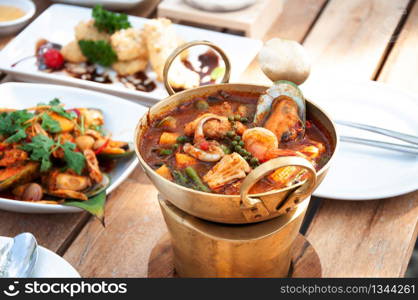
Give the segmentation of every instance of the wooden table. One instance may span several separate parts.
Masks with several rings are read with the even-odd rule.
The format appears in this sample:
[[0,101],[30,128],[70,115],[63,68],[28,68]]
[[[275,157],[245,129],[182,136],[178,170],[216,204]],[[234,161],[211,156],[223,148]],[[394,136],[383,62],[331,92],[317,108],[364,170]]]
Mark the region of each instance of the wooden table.
[[[418,37],[418,3],[413,0],[291,0],[285,5],[283,13],[271,27],[264,40],[274,37],[293,39],[302,43],[312,56],[314,67],[313,76],[322,76],[323,80],[337,76],[342,80],[348,77],[365,80],[370,79],[385,82],[407,91],[418,92],[418,57],[417,53]],[[166,230],[156,199],[157,192],[139,168],[108,198],[106,209],[106,228],[85,213],[61,215],[29,215],[0,211],[0,236],[12,236],[24,231],[31,231],[38,239],[40,244],[62,255],[85,277],[146,277],[147,265],[151,249]],[[306,235],[320,256],[324,277],[402,277],[407,267],[417,236],[418,206],[418,191],[401,196],[382,200],[359,202],[322,200],[310,224]],[[268,82],[254,61],[242,77],[242,82],[263,83]],[[150,17],[154,15],[158,0],[150,0],[126,13]],[[40,12],[50,5],[50,1],[35,1]],[[12,37],[0,38],[0,48],[6,44]]]

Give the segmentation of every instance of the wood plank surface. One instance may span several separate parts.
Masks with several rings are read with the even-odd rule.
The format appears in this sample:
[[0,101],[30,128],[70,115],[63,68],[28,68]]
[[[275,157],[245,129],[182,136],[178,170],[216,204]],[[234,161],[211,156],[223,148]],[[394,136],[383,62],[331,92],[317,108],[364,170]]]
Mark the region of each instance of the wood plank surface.
[[[19,233],[27,231],[33,233],[38,240],[40,245],[44,246],[59,254],[63,254],[68,246],[78,234],[82,228],[90,218],[87,213],[69,214],[57,214],[53,215],[43,214],[38,215],[28,214],[22,214],[10,212],[0,211],[0,236],[13,236]],[[160,0],[147,0],[136,8],[130,11],[139,16],[147,16],[153,12]],[[37,7],[36,15],[38,15],[49,6],[52,2],[48,1],[34,0]],[[15,35],[0,38],[0,49],[8,43]],[[98,221],[92,219],[93,224]]]
[[415,3],[404,26],[399,35],[394,38],[397,38],[396,43],[389,55],[387,60],[378,78],[379,81],[383,81],[400,88],[408,92],[418,93],[417,75],[418,65],[418,16],[418,2]]
[[365,80],[373,78],[380,65],[381,61],[385,54],[397,25],[406,12],[410,0],[349,0],[331,0],[327,5],[304,43],[313,62],[313,67],[308,82],[314,82],[318,80],[336,79],[341,80]]
[[[90,221],[84,228],[68,249],[64,256],[84,277],[102,276],[107,277],[123,276],[147,277],[147,263],[152,249],[162,233],[166,230],[158,205],[156,189],[151,184],[141,170],[137,169],[135,173],[131,175],[129,181],[124,183],[108,200],[106,217],[107,221],[106,230],[102,229],[97,221]],[[302,36],[301,32],[307,32],[312,22],[301,23],[298,31],[293,30],[290,22],[286,26],[300,38]],[[292,0],[291,2],[319,4],[315,12],[319,12],[324,0]],[[286,13],[291,15],[300,13],[300,6],[293,4],[287,8]],[[280,27],[280,32],[292,39],[291,33],[287,33],[284,25]],[[309,12],[314,11],[313,6],[309,6]],[[310,13],[312,21],[315,17],[314,13]],[[270,30],[270,35],[274,31]],[[120,204],[123,208],[118,208]]]
[[[416,238],[418,215],[418,192],[389,199],[370,201],[344,201],[324,200],[310,225],[307,236],[321,258],[324,277],[400,277],[404,275]],[[344,78],[343,69],[353,77],[365,79],[372,78],[379,67],[379,62],[385,54],[387,44],[392,41],[391,30],[387,30],[385,38],[379,28],[389,20],[393,29],[401,19],[404,11],[408,5],[407,1],[343,1],[339,0],[332,3],[324,12],[322,16],[323,20],[317,24],[306,42],[307,49],[315,54],[315,66],[319,69],[324,68],[324,74],[341,74]],[[413,84],[417,85],[416,66],[404,64],[396,44],[393,56],[385,66],[383,74],[390,74],[398,68],[402,68],[392,83],[400,82],[407,76],[415,79]],[[409,32],[403,33],[405,44],[399,44],[403,51],[406,43],[412,42],[408,37],[416,19],[416,7],[404,29]],[[350,18],[341,14],[345,9]],[[329,27],[327,33],[320,25]],[[386,81],[390,82],[389,75],[385,75]],[[326,45],[322,45],[319,40],[324,41]],[[334,20],[335,24],[331,24],[329,20]],[[363,10],[368,13],[361,15]],[[365,30],[369,33],[359,32]]]

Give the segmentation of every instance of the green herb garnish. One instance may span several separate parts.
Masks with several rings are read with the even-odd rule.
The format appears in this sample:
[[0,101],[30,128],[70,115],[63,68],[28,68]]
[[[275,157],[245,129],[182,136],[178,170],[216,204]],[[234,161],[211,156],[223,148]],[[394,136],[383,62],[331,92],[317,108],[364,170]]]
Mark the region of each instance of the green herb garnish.
[[9,112],[5,112],[0,114],[0,135],[4,137],[9,137],[4,141],[7,143],[13,143],[17,142],[26,137],[25,129],[30,125],[24,123],[34,117],[35,115],[25,110],[19,110],[17,111]]
[[99,64],[107,67],[111,65],[117,61],[117,56],[111,46],[108,42],[102,40],[98,41],[85,40],[81,40],[78,42],[82,52],[89,62]]
[[100,5],[96,5],[93,9],[92,13],[92,17],[93,17],[95,21],[94,26],[100,31],[104,31],[111,34],[119,30],[128,28],[132,27],[130,23],[126,14],[120,13],[114,13],[106,10]]
[[44,135],[38,135],[33,137],[31,142],[21,146],[21,149],[25,151],[30,153],[30,159],[36,161],[41,161],[41,172],[47,171],[52,167],[51,156],[52,152],[61,147],[64,151],[64,159],[67,163],[67,167],[73,170],[80,175],[85,166],[85,158],[81,153],[73,151],[75,149],[75,145],[73,143],[67,142],[62,145],[59,140],[56,142],[52,139]]
[[61,132],[61,127],[59,123],[48,115],[47,113],[43,113],[41,116],[41,118],[42,122],[41,127],[47,131],[51,132],[52,133],[56,133]]
[[53,151],[52,147],[55,145],[54,140],[44,135],[38,135],[33,137],[31,142],[23,145],[20,147],[25,151],[31,153],[30,158],[32,160],[41,162],[41,167],[40,169],[42,173],[48,170],[52,167],[52,163],[50,159],[50,156]]
[[70,142],[67,142],[62,145],[62,147],[64,151],[64,160],[66,161],[68,168],[72,169],[73,170],[78,174],[80,175],[85,166],[85,159],[84,155],[79,152],[72,151],[76,148],[76,145]]
[[52,100],[47,104],[43,103],[39,103],[38,106],[46,106],[46,105],[50,106],[50,110],[58,114],[59,115],[71,120],[77,117],[76,113],[74,112],[68,112],[60,105],[61,103],[59,99],[57,98],[55,98]]

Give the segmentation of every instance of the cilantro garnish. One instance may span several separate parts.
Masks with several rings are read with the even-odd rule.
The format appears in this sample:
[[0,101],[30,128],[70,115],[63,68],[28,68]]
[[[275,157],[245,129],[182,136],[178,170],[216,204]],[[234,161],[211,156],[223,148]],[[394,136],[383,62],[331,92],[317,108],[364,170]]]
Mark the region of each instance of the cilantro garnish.
[[9,137],[4,141],[7,143],[13,143],[17,142],[26,137],[25,129],[30,125],[24,123],[34,117],[35,115],[25,110],[19,110],[17,111],[9,112],[5,112],[0,114],[0,135],[4,137]]
[[44,129],[52,133],[56,133],[61,132],[61,127],[59,123],[48,115],[47,113],[43,113],[41,116],[42,123],[41,126]]
[[64,151],[64,160],[66,161],[68,168],[69,168],[73,170],[78,174],[82,174],[81,173],[85,166],[85,159],[84,155],[79,152],[72,151],[75,149],[76,145],[70,142],[67,142],[62,145],[62,147]]
[[81,40],[78,42],[82,52],[89,62],[99,64],[107,67],[111,65],[117,61],[117,56],[111,46],[108,42],[102,40],[98,41],[85,40]]
[[32,160],[41,162],[41,167],[40,169],[42,173],[48,170],[52,167],[52,163],[50,159],[50,154],[54,151],[53,147],[56,143],[50,138],[44,135],[38,135],[33,137],[31,142],[23,145],[20,147],[25,151],[31,153],[30,158]]
[[12,144],[10,143],[15,143],[27,137],[26,133],[24,129],[18,129],[18,131],[14,134],[9,137],[5,140],[5,143]]
[[107,135],[106,134],[105,130],[104,130],[103,126],[99,125],[90,125],[89,128],[98,132],[103,136]]
[[101,5],[97,5],[93,8],[92,15],[95,20],[94,26],[100,31],[104,31],[111,34],[119,30],[128,28],[132,27],[130,23],[126,14],[120,13],[115,13],[105,10]]
[[52,100],[47,104],[43,103],[39,103],[38,106],[46,106],[46,105],[50,106],[50,110],[58,114],[59,115],[71,120],[77,117],[76,113],[72,112],[68,112],[60,105],[61,103],[59,99],[57,98],[55,98]]
[[64,159],[67,163],[67,167],[73,170],[80,175],[85,166],[85,157],[81,153],[73,151],[76,147],[75,144],[68,142],[61,144],[59,140],[56,142],[52,139],[44,135],[38,135],[33,137],[31,142],[21,146],[21,149],[27,152],[31,153],[30,158],[32,160],[41,162],[41,172],[47,171],[52,167],[51,156],[52,152],[61,147],[64,151]]

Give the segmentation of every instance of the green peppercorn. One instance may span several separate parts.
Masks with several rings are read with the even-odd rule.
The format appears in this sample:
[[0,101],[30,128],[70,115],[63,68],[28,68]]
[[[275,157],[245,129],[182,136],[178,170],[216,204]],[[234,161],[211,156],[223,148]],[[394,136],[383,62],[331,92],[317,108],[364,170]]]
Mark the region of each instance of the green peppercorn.
[[189,142],[189,138],[186,136],[178,136],[176,140],[177,142],[182,144],[187,142],[188,140]]
[[240,115],[235,115],[234,118],[235,121],[240,121],[241,117]]
[[229,131],[226,133],[227,137],[232,138],[235,136],[235,132],[233,131]]
[[176,143],[172,145],[172,148],[175,150],[179,148],[179,144]]
[[234,147],[235,151],[239,153],[241,150],[242,152],[242,147],[238,145]]
[[234,117],[232,116],[228,116],[228,120],[232,122],[233,120],[234,122]]
[[251,164],[256,165],[260,162],[259,161],[256,157],[252,157],[250,161]]
[[235,139],[238,143],[241,139],[242,138],[238,135],[234,137],[234,141]]
[[244,146],[244,142],[241,140],[240,142],[239,140],[239,145],[243,147]]
[[248,122],[248,118],[244,117],[241,117],[240,121],[243,123],[247,123]]

